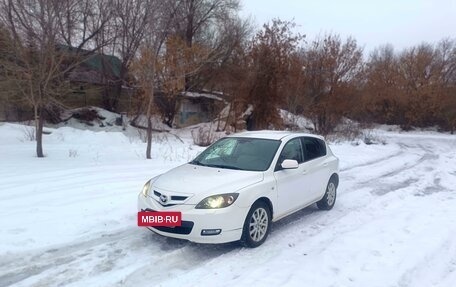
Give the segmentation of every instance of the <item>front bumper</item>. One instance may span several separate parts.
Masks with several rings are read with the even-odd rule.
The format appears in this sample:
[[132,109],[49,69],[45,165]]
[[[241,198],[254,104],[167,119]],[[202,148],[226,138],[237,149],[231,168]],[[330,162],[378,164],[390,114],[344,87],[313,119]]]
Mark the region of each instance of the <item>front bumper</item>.
[[[138,211],[148,210],[161,211],[180,211],[182,214],[182,226],[173,228],[165,227],[147,227],[152,231],[158,234],[169,237],[188,240],[193,242],[202,243],[223,243],[241,240],[243,225],[249,209],[238,207],[235,203],[227,208],[215,209],[194,209],[195,205],[176,205],[168,207],[164,207],[158,203],[153,199],[149,197],[144,197],[141,193],[138,197]],[[201,235],[202,229],[221,229],[221,233],[217,235]]]

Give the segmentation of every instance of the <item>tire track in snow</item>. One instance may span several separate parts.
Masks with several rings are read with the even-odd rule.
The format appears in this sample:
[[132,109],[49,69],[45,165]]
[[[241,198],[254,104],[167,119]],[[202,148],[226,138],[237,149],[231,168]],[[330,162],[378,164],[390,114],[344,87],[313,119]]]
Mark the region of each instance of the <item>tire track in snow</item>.
[[[82,272],[78,270],[80,265],[94,260],[99,262],[92,263],[93,267],[101,273],[109,273],[126,256],[127,251],[139,256],[145,253],[149,254],[151,262],[164,262],[168,264],[155,266],[153,273],[148,273],[152,281],[164,280],[170,276],[177,275],[166,272],[167,267],[171,265],[182,270],[194,268],[196,261],[209,260],[239,248],[237,244],[211,245],[202,245],[164,237],[155,234],[135,227],[126,229],[112,234],[105,234],[74,244],[59,246],[41,251],[24,254],[16,254],[4,257],[0,262],[3,270],[0,276],[0,287],[9,286],[58,286],[80,280],[90,276],[90,271]],[[128,275],[120,282],[111,282],[114,284],[127,284],[124,282],[134,282],[136,276],[144,277],[150,267],[149,261],[143,264],[139,264],[137,268]],[[61,274],[66,275],[57,280]]]
[[[361,166],[362,171],[356,172],[358,167],[349,170],[349,172],[341,172],[341,178],[346,177],[352,179],[350,182],[345,182],[341,179],[341,188],[339,190],[339,195],[345,193],[352,193],[364,188],[372,186],[374,183],[380,186],[375,190],[371,191],[379,195],[385,194],[391,190],[393,191],[419,181],[415,168],[430,161],[434,161],[438,159],[438,155],[433,154],[421,146],[409,146],[402,143],[401,145],[401,150],[399,153],[403,158],[405,154],[408,156],[404,159],[399,156],[387,157],[379,162],[373,160],[370,165]],[[390,184],[386,184],[385,181],[400,175],[401,179]],[[362,178],[358,178],[357,173],[361,174]],[[404,150],[408,148],[408,153]]]
[[356,168],[366,167],[371,165],[373,164],[377,164],[394,158],[398,158],[399,157],[405,153],[404,150],[401,149],[401,150],[387,156],[383,157],[373,160],[358,164],[357,164],[343,168],[339,171],[342,173],[342,172],[346,172]]
[[[436,285],[452,275],[454,276],[456,271],[456,244],[455,244],[452,235],[456,233],[456,229],[451,230],[447,239],[441,241],[436,244],[433,244],[432,249],[423,255],[418,259],[416,264],[409,266],[400,278],[398,285],[401,286],[436,286]],[[425,271],[435,266],[441,266],[441,271],[430,275]]]
[[61,266],[70,263],[79,258],[90,254],[91,250],[97,246],[105,245],[130,237],[137,236],[132,229],[128,229],[112,234],[104,234],[87,240],[81,241],[75,244],[70,244],[62,246],[58,246],[40,251],[9,255],[4,255],[0,262],[4,274],[0,276],[0,285],[1,287],[15,284],[30,277],[47,271],[55,267],[56,263]]
[[[372,184],[372,180],[378,179],[379,177],[386,176],[389,174],[393,174],[396,172],[400,172],[409,167],[412,167],[421,161],[426,152],[419,148],[415,148],[407,150],[404,145],[400,144],[401,149],[395,154],[377,160],[369,161],[369,164],[362,164],[353,166],[340,171],[340,177],[346,178],[350,181],[355,180],[358,174],[362,174],[363,179],[359,179],[360,182],[368,183]],[[344,184],[344,181],[340,182]]]

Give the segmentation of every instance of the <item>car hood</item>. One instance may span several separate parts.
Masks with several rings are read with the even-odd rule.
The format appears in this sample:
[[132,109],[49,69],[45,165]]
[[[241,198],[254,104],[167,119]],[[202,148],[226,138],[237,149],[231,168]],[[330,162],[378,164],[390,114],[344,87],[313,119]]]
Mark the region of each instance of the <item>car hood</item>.
[[189,164],[185,164],[169,171],[159,176],[153,183],[153,189],[159,191],[160,193],[185,194],[191,197],[185,204],[196,204],[202,199],[209,195],[234,192],[251,185],[262,181],[264,177],[263,172],[253,171],[246,171],[200,166]]

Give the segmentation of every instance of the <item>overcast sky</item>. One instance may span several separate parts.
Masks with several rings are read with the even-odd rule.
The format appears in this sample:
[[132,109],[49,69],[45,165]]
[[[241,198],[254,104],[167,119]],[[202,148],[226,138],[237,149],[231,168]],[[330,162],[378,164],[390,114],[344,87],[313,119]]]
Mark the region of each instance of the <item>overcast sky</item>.
[[446,37],[456,38],[456,0],[313,0],[241,0],[243,16],[252,16],[258,26],[274,18],[279,18],[283,20],[294,20],[299,26],[296,30],[306,35],[307,40],[312,40],[315,36],[329,32],[337,33],[343,36],[353,36],[367,52],[382,44],[390,43],[397,49],[409,47],[420,43],[424,41],[434,43]]

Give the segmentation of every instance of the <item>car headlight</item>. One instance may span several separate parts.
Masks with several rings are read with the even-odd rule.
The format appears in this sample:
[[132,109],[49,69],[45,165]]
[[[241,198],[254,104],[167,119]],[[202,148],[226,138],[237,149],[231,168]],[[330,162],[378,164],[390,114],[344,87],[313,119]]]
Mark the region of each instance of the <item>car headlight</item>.
[[213,209],[224,208],[229,206],[233,204],[238,197],[239,193],[229,193],[227,194],[223,194],[215,195],[207,197],[197,204],[195,208],[198,209]]
[[144,186],[142,190],[142,192],[141,192],[144,197],[147,197],[150,189],[151,184],[151,180],[149,180]]

